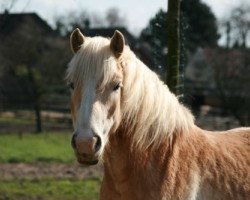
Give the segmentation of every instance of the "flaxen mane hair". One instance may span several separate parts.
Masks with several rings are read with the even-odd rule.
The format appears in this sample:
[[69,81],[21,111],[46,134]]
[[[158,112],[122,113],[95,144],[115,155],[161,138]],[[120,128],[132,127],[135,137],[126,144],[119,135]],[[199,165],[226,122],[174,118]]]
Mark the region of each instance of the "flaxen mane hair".
[[78,87],[82,88],[84,94],[84,85],[92,79],[94,79],[100,84],[100,88],[104,87],[113,77],[118,65],[122,66],[124,76],[121,101],[122,117],[122,123],[126,125],[127,133],[131,135],[133,145],[134,145],[141,149],[145,149],[150,146],[152,147],[157,146],[164,140],[170,140],[170,145],[174,134],[181,134],[188,133],[194,124],[193,117],[189,110],[179,103],[175,95],[171,93],[167,87],[158,77],[155,73],[151,71],[138,59],[136,57],[132,51],[126,46],[123,53],[119,59],[116,59],[109,48],[110,40],[99,37],[92,38],[86,38],[86,40],[80,49],[73,58],[69,65],[67,73],[67,79],[72,82]]

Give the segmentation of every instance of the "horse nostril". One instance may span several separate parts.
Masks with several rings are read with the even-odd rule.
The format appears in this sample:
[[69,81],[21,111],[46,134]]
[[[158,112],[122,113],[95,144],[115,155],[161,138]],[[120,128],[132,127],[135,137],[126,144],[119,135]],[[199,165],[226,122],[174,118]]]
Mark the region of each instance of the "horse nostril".
[[95,148],[95,152],[98,152],[96,151],[100,150],[101,146],[101,140],[100,136],[96,135],[93,137],[97,137],[95,138],[97,139],[94,147]]
[[76,148],[76,138],[77,134],[75,134],[77,133],[73,134],[71,141],[71,145],[75,150]]

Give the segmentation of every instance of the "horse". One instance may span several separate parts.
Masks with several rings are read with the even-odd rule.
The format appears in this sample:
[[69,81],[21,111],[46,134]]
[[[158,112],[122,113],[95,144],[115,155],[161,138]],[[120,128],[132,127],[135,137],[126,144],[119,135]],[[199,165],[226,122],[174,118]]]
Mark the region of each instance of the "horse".
[[250,199],[250,128],[243,127],[221,132],[206,131],[196,126],[192,112],[177,100],[178,99],[158,77],[155,73],[150,70],[144,63],[140,61],[125,42],[123,34],[116,30],[111,38],[105,38],[100,36],[90,37],[84,36],[79,29],[75,29],[70,35],[70,45],[74,55],[68,66],[66,73],[66,78],[71,88],[71,111],[74,130],[71,143],[78,162],[87,165],[102,163],[104,172],[100,193],[100,200],[231,200]]

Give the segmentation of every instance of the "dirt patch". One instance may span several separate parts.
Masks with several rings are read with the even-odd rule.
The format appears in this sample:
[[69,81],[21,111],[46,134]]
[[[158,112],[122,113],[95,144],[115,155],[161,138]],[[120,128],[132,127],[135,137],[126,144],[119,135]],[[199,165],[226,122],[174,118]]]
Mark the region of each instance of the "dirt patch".
[[33,179],[50,178],[61,179],[65,178],[74,179],[81,179],[93,177],[98,177],[102,176],[102,172],[103,170],[101,165],[93,166],[85,167],[87,166],[82,166],[76,163],[74,164],[69,164],[49,163],[51,164],[45,163],[28,164],[26,163],[20,163],[16,164],[0,164],[0,180],[24,179]]

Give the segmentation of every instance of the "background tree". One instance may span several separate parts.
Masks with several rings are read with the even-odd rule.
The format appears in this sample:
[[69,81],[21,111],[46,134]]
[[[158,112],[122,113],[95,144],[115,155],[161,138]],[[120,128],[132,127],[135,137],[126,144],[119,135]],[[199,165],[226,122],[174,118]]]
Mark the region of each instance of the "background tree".
[[90,13],[85,10],[84,10],[80,12],[73,12],[65,13],[64,15],[60,16],[55,16],[54,19],[57,32],[64,36],[69,34],[77,27],[83,30],[93,27],[105,27],[126,26],[126,21],[125,17],[120,14],[121,13],[119,9],[115,7],[113,7],[108,9],[104,15],[102,15],[95,13],[94,12]]
[[87,28],[89,28],[91,22],[90,21],[91,16],[90,15],[87,11],[83,11],[81,12],[71,12],[67,13],[62,16],[55,16],[55,20],[56,30],[58,32],[62,35],[67,35],[74,29],[78,27],[79,28],[83,30]]
[[[210,8],[200,0],[182,0],[180,5],[181,13],[180,11],[181,19],[180,29],[181,41],[181,47],[184,51],[188,50],[193,52],[199,47],[212,46],[216,46],[219,38],[216,19]],[[151,53],[153,58],[154,57],[161,62],[155,62],[156,66],[166,66],[165,60],[166,62],[167,43],[166,38],[168,28],[167,17],[167,11],[159,10],[155,17],[151,19],[147,27],[142,30],[140,37],[141,41],[147,42],[151,45],[152,49]]]
[[250,95],[249,91],[250,85],[250,65],[249,50],[234,49],[229,51],[224,49],[217,49],[209,52],[208,61],[213,70],[214,78],[215,81],[217,94],[221,102],[223,109],[234,116],[238,121],[241,126],[250,126]]
[[250,82],[250,61],[249,56],[250,52],[247,46],[247,42],[249,38],[250,34],[250,5],[241,5],[236,7],[229,13],[228,18],[222,21],[222,25],[224,25],[226,33],[226,49],[221,48],[219,49],[214,49],[208,57],[209,58],[209,62],[212,67],[214,72],[214,76],[216,87],[218,97],[222,103],[223,109],[234,116],[238,121],[240,125],[245,126],[250,126],[250,96],[249,92]]
[[[148,42],[151,47],[151,56],[154,60],[155,66],[150,66],[156,71],[158,71],[158,68],[162,69],[166,66],[167,62],[166,56],[167,54],[167,13],[161,9],[156,13],[156,14],[154,18],[151,19],[147,27],[143,29],[140,36],[140,40],[143,42]],[[164,76],[165,78],[165,73]]]
[[42,103],[46,95],[56,92],[59,85],[65,88],[64,77],[65,66],[69,59],[70,53],[66,45],[68,45],[62,38],[58,37],[52,33],[48,34],[38,29],[33,29],[28,24],[22,26],[22,29],[18,29],[17,31],[8,33],[6,36],[1,36],[1,45],[0,49],[2,53],[1,62],[1,67],[4,72],[0,80],[1,84],[0,92],[5,95],[7,99],[14,100],[14,105],[16,106],[20,105],[24,109],[33,109],[35,114],[36,122],[36,132],[42,132],[41,110],[42,108]]
[[181,13],[183,22],[182,27],[182,31],[184,31],[184,36],[186,39],[186,45],[187,49],[192,51],[196,50],[197,47],[213,47],[217,46],[217,42],[220,36],[219,37],[216,18],[209,7],[204,3],[199,0],[182,0],[181,3]]
[[250,5],[241,5],[239,6],[234,8],[231,12],[228,18],[223,20],[224,22],[223,24],[226,28],[226,37],[231,39],[227,40],[227,44],[228,48],[233,46],[239,48],[246,48],[247,46],[247,40],[250,39]]
[[111,7],[113,8],[109,8],[106,12],[106,18],[105,16],[107,24],[110,27],[121,26],[125,26],[126,23],[125,18],[120,15],[120,13],[121,13],[119,9],[115,7]]
[[167,61],[168,65],[167,72],[167,84],[169,88],[173,93],[178,94],[178,91],[177,86],[179,86],[179,75],[180,55],[180,28],[179,30],[180,22],[180,0],[168,0],[168,22],[168,30],[167,35],[168,49]]

